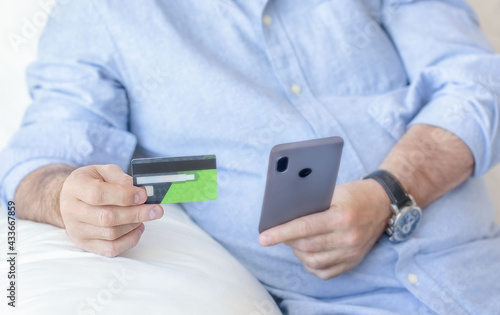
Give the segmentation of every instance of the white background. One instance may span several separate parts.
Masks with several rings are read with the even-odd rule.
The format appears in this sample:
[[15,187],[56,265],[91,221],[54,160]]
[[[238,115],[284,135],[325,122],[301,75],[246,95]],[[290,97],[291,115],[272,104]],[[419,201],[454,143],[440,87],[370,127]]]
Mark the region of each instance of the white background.
[[[35,58],[37,40],[42,30],[44,21],[47,15],[41,4],[51,2],[51,0],[1,0],[0,5],[0,150],[6,145],[10,137],[20,124],[23,112],[30,102],[25,83],[25,69],[28,63]],[[497,50],[500,51],[500,0],[469,0],[478,14],[484,31]],[[500,164],[485,177],[492,197],[497,207],[497,222],[500,222]],[[22,29],[29,23],[28,34],[30,38],[26,38],[26,42],[15,48],[11,43],[8,37],[15,33],[21,35]]]

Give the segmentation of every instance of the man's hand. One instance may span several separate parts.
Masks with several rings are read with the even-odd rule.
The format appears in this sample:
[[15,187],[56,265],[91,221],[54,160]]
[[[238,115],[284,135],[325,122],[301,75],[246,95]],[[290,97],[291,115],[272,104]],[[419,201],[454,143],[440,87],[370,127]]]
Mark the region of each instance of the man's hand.
[[[265,231],[259,236],[259,241],[263,246],[267,246],[284,243],[292,247],[295,254],[304,264],[307,270],[323,279],[332,278],[358,265],[379,238],[392,214],[390,208],[390,199],[380,184],[371,179],[342,184],[336,188],[330,208],[323,212],[303,217]],[[391,151],[380,167],[394,175],[422,209],[462,183],[471,175],[474,169],[474,158],[468,146],[454,134],[438,127],[418,124],[411,127]]]
[[146,191],[142,188],[133,186],[132,178],[115,165],[93,165],[76,169],[65,180],[61,190],[60,199],[60,215],[69,236],[77,246],[88,251],[110,257],[114,257],[135,246],[138,242],[144,230],[143,222],[161,218],[164,210],[158,205],[144,204],[147,198]]
[[324,280],[332,278],[357,266],[371,249],[384,231],[388,220],[392,214],[390,208],[390,199],[381,186],[375,180],[370,179],[347,183],[336,187],[330,208],[322,212],[302,217],[262,232],[259,238],[260,245],[269,246],[284,243],[291,247],[296,257],[301,260],[308,271]]

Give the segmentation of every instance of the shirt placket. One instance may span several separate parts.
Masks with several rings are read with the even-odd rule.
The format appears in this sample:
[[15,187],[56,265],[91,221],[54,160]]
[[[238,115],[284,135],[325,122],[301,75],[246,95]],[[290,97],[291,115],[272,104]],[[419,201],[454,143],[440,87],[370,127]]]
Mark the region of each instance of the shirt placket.
[[349,170],[343,173],[352,178],[367,172],[354,148],[351,144],[347,134],[341,125],[334,116],[314,95],[301,68],[299,61],[289,37],[284,27],[277,10],[274,1],[269,1],[264,8],[262,16],[262,23],[263,35],[268,58],[273,68],[276,75],[282,86],[291,105],[301,114],[317,137],[340,136],[345,140],[344,151],[344,156],[349,156]]
[[[419,246],[410,241],[409,242],[397,244],[394,248],[398,254],[398,260],[396,266],[396,276],[406,288],[410,292],[425,305],[439,314],[468,314],[460,305],[452,292],[447,288],[440,284],[421,268],[415,261],[415,256]],[[386,245],[389,246],[388,241],[384,241]]]

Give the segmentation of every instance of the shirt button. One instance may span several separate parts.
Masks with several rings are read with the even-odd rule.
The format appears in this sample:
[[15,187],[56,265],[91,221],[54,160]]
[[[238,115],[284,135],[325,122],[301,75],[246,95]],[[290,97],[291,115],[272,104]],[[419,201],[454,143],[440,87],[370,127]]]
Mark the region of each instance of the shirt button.
[[411,273],[407,275],[409,276],[407,277],[409,282],[412,284],[414,284],[414,285],[418,283],[418,279],[417,275]]
[[300,86],[296,84],[292,84],[291,86],[291,90],[294,94],[299,95],[301,92],[301,88]]
[[272,23],[272,18],[268,15],[264,15],[263,18],[263,22],[266,26],[270,26]]

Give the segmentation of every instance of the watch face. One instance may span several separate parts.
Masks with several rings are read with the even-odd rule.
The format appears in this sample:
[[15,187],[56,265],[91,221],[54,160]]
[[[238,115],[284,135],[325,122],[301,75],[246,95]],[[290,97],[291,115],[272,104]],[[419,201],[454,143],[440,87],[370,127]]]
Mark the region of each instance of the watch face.
[[411,235],[418,225],[420,221],[421,215],[421,209],[417,207],[407,208],[402,210],[400,215],[397,219],[394,225],[394,229],[392,237],[395,241],[403,241],[407,239]]

